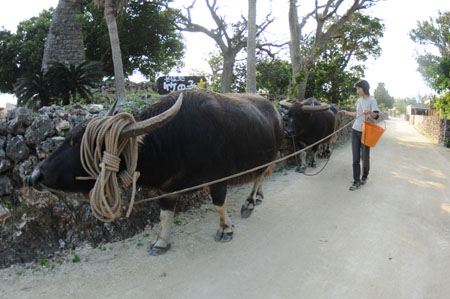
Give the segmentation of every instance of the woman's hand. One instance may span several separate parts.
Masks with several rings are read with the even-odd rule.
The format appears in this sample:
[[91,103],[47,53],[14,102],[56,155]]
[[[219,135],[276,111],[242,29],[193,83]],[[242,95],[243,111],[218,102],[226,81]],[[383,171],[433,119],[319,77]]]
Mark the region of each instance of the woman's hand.
[[365,115],[369,115],[373,118],[377,117],[376,116],[376,114],[369,110],[364,110],[363,113]]

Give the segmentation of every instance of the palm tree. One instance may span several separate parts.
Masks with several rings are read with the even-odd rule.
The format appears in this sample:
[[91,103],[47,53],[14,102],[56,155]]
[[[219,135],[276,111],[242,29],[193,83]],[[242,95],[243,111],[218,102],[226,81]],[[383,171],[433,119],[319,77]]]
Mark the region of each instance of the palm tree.
[[94,0],[94,3],[98,6],[104,6],[104,14],[108,29],[110,40],[114,69],[116,97],[120,106],[125,100],[125,87],[123,67],[120,46],[120,44],[116,20],[119,8],[128,0]]
[[39,72],[31,76],[27,76],[19,78],[16,83],[14,90],[16,95],[18,99],[18,106],[23,106],[36,111],[40,107],[49,105],[51,96],[48,77],[41,72]]
[[104,75],[100,67],[100,63],[96,61],[91,61],[87,62],[84,62],[78,65],[71,64],[68,66],[62,63],[56,63],[51,65],[46,75],[50,84],[51,92],[57,97],[63,100],[62,105],[69,105],[71,99],[74,103],[77,99],[77,97],[88,100],[91,98],[92,94],[91,89],[97,86],[101,81]]

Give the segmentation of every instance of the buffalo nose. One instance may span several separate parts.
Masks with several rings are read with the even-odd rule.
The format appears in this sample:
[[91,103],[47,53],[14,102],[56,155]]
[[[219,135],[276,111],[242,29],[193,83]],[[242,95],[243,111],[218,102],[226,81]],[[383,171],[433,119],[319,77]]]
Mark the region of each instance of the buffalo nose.
[[27,179],[27,185],[30,185],[34,187],[41,181],[42,177],[42,176],[41,172],[39,168],[35,168],[32,173]]
[[288,128],[285,129],[285,131],[288,137],[291,137],[295,135],[294,132],[295,134],[295,130],[292,130],[294,129],[288,127]]

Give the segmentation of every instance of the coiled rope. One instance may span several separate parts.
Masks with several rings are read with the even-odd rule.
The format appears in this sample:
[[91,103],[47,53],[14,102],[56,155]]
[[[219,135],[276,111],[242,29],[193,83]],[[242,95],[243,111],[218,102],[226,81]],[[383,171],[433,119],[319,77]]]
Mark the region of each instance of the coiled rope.
[[[89,195],[91,209],[94,216],[101,221],[106,222],[112,222],[121,215],[122,207],[122,202],[120,189],[121,185],[125,187],[133,184],[132,194],[127,213],[128,218],[133,207],[136,189],[136,182],[140,174],[136,172],[138,153],[137,137],[124,138],[120,138],[120,134],[124,128],[130,124],[135,123],[133,116],[126,113],[121,113],[114,116],[110,116],[95,118],[90,121],[83,136],[80,151],[80,159],[83,167],[90,177],[76,177],[80,180],[96,180],[95,184]],[[119,157],[122,155],[127,168],[118,174],[121,160]]]

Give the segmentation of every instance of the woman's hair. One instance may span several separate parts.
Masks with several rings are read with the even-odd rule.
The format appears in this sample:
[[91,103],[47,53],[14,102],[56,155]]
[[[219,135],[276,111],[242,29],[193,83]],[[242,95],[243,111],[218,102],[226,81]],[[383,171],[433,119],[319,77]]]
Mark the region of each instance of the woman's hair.
[[365,80],[360,80],[355,84],[355,88],[358,87],[362,88],[365,94],[368,96],[370,95],[370,87],[369,83]]

